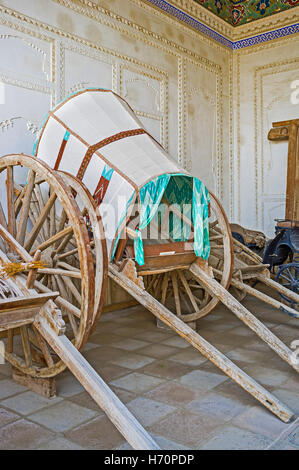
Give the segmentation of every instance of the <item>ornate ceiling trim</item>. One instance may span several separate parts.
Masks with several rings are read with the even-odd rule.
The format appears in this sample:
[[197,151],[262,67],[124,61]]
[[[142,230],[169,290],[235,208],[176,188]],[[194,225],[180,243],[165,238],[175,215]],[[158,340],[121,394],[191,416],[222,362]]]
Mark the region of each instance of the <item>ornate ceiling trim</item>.
[[166,14],[182,22],[190,27],[222,44],[232,50],[236,50],[256,45],[295,34],[299,32],[299,9],[295,8],[278,13],[272,16],[255,21],[247,25],[242,25],[236,28],[229,25],[223,20],[217,17],[192,0],[171,0],[171,4],[165,0],[141,0],[145,3],[149,3]]
[[213,13],[216,17],[220,18],[230,25],[235,28],[241,25],[247,25],[262,19],[269,18],[284,11],[289,11],[299,5],[299,0],[190,0],[205,9]]

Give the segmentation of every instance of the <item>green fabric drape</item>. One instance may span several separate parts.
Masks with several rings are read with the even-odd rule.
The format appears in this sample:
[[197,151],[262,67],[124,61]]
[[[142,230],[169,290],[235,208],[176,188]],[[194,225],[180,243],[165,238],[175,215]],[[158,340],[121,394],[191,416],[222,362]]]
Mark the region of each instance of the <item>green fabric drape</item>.
[[135,258],[136,262],[140,265],[144,265],[144,254],[142,236],[141,231],[149,224],[156,213],[166,188],[170,179],[170,174],[164,174],[149,182],[141,188],[139,192],[140,202],[140,211],[139,226],[136,230],[137,235],[134,240],[134,246]]
[[209,234],[209,209],[210,197],[208,191],[206,187],[201,181],[196,178],[193,178],[193,211],[192,211],[194,227],[194,250],[197,256],[199,256],[206,260],[209,256],[210,251]]
[[[175,241],[188,241],[191,229],[192,213],[193,182],[193,178],[184,174],[179,174],[177,175],[172,175],[165,191],[164,197],[173,209],[169,215],[169,237]],[[179,215],[184,214],[184,219]],[[190,224],[185,221],[190,220]]]
[[[210,197],[207,188],[199,179],[183,174],[164,174],[145,184],[139,191],[139,225],[136,229],[136,236],[134,240],[135,261],[141,266],[144,264],[144,253],[142,236],[142,232],[150,223],[156,214],[162,214],[162,220],[165,213],[166,207],[162,202],[162,196],[172,208],[175,206],[175,211],[170,210],[169,219],[169,238],[176,241],[188,241],[192,224],[194,227],[194,250],[197,256],[207,259],[210,253],[209,232],[209,209]],[[127,203],[126,211],[120,222],[119,226],[123,223],[130,205],[136,194],[135,192]],[[114,245],[111,261],[112,261],[122,232],[120,232]],[[184,214],[184,221],[179,215]]]

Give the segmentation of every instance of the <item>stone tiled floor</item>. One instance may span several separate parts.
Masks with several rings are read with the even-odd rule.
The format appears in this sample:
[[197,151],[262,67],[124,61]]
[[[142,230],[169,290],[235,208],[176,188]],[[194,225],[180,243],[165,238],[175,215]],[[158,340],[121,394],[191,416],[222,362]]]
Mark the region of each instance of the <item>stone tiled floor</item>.
[[[85,349],[84,356],[109,384],[113,390],[164,449],[299,449],[299,419],[287,425],[275,417],[182,339],[169,330],[157,328],[154,316],[138,306],[127,310],[103,315],[95,332]],[[50,400],[41,397],[14,383],[10,378],[10,365],[0,365],[0,449],[126,449],[130,448],[119,433],[72,375],[67,371],[57,379],[57,398]],[[199,333],[292,409],[295,415],[299,415],[299,381],[295,372],[225,308],[221,306],[199,323]],[[289,346],[292,340],[299,339],[299,322],[250,298],[244,302],[262,320]]]

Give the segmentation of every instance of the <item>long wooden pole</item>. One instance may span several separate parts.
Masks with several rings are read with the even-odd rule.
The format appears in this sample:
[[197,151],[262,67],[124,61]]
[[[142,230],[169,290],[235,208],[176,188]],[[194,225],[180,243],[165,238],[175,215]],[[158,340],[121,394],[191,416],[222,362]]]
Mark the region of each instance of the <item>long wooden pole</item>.
[[[257,274],[257,279],[262,282],[266,285],[276,290],[295,302],[295,303],[299,304],[299,295],[270,278],[261,274],[259,274],[258,276]],[[299,313],[298,311],[298,315],[299,317]]]
[[233,286],[248,293],[249,295],[253,296],[266,303],[281,311],[286,313],[294,318],[299,318],[299,312],[292,308],[275,299],[260,291],[238,280],[232,279],[231,284]]
[[34,325],[42,336],[58,355],[71,371],[95,401],[103,410],[132,447],[138,450],[158,450],[159,448],[156,443],[140,424],[127,408],[123,404],[75,347],[73,345],[65,335],[57,336],[48,324],[45,318],[40,317],[34,324]]
[[241,304],[217,281],[206,274],[197,264],[193,263],[190,268],[190,271],[198,280],[211,294],[215,296],[242,321],[252,330],[265,342],[284,360],[293,368],[299,373],[299,366],[293,363],[291,359],[292,351],[261,322],[248,310]]
[[[145,307],[168,326],[175,331],[195,348],[204,356],[211,361],[227,375],[270,410],[283,421],[287,422],[291,420],[293,414],[289,409],[270,393],[238,367],[224,355],[197,333],[148,293],[128,278],[110,263],[108,273],[110,278],[123,288],[141,304]],[[217,281],[214,282],[218,285]]]
[[[299,312],[277,300],[239,280],[232,277],[231,286],[235,287],[240,290],[244,291],[248,294],[253,296],[264,302],[285,313],[295,318],[299,318]],[[299,295],[287,289],[271,279],[264,275],[257,275],[256,278],[267,285],[273,288],[299,303]],[[221,279],[222,273],[220,270],[213,268],[213,272],[217,279]]]

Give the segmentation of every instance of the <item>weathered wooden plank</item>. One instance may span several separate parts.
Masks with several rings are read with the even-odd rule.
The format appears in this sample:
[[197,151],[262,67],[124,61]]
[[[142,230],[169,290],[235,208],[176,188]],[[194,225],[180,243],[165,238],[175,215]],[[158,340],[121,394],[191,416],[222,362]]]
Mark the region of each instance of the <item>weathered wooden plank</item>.
[[299,221],[299,128],[296,124],[292,123],[290,126],[289,138],[288,147],[288,160],[287,179],[286,198],[285,219],[290,220]]
[[49,291],[49,293],[37,294],[20,298],[20,297],[13,298],[7,299],[0,299],[0,312],[8,311],[12,309],[25,308],[29,308],[40,307],[49,300],[51,299],[55,300],[58,295],[59,297],[59,292],[55,292]]
[[13,365],[12,370],[12,377],[14,381],[34,392],[45,397],[50,399],[56,396],[56,383],[55,378],[44,378],[32,377],[28,375],[23,373],[15,367]]
[[276,282],[269,277],[268,277],[261,274],[257,276],[257,279],[266,285],[276,290],[289,298],[295,302],[299,304],[299,295],[289,289],[286,288],[280,284]]
[[284,125],[280,127],[273,128],[269,131],[268,136],[268,140],[273,141],[283,141],[288,140],[289,136],[289,123],[288,125]]
[[133,448],[137,449],[149,450],[160,449],[156,443],[107,385],[68,339],[65,335],[58,337],[52,330],[44,319],[40,317],[40,320],[34,324],[40,333],[64,362],[79,381],[96,402],[103,410]]
[[295,318],[299,318],[299,312],[292,308],[275,299],[260,291],[242,282],[232,278],[231,285],[239,289],[244,291],[248,294],[270,305],[275,308],[288,314]]
[[204,271],[200,269],[198,265],[193,264],[190,269],[191,272],[211,294],[216,296],[222,303],[265,342],[269,345],[269,347],[273,350],[294,369],[299,373],[299,365],[294,364],[291,360],[292,351],[261,322],[248,310],[241,304],[225,289],[214,279],[208,276]]
[[23,199],[21,212],[19,221],[18,226],[16,238],[18,242],[22,245],[24,244],[29,214],[31,200],[32,192],[34,187],[35,173],[31,170],[30,170],[26,187],[25,194]]

